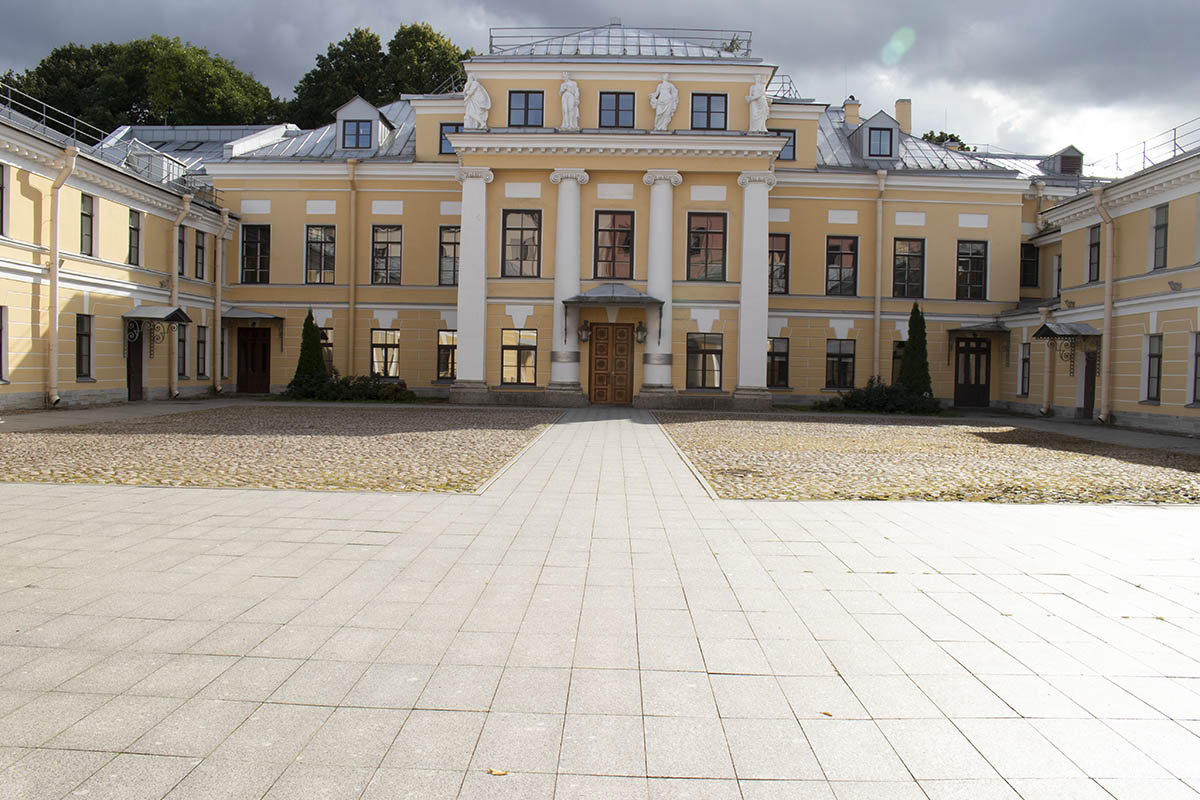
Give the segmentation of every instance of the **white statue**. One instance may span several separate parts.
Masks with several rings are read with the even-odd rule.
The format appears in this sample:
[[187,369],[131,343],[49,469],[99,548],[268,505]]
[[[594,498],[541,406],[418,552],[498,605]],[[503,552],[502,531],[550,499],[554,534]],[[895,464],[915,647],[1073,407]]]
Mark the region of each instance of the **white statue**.
[[765,133],[769,107],[763,75],[760,73],[755,75],[755,82],[745,99],[749,105],[749,133]]
[[666,131],[678,106],[679,98],[677,89],[669,81],[669,74],[663,73],[661,81],[649,98],[651,104],[655,112],[655,131]]
[[474,75],[470,75],[463,90],[465,103],[464,124],[464,129],[481,129],[487,127],[488,113],[491,106],[491,101],[489,95]]
[[570,78],[570,73],[564,72],[562,75],[563,81],[560,86],[562,117],[560,129],[565,130],[579,130],[579,110],[580,92],[577,83]]

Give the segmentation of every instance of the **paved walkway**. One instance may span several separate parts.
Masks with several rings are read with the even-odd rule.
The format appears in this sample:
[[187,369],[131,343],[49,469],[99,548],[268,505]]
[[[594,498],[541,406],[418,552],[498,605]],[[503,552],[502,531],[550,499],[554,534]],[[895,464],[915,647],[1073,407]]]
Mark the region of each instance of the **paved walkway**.
[[647,413],[570,411],[479,495],[375,494],[0,484],[0,798],[504,798],[539,799],[998,798],[1173,798],[1200,796],[1200,511],[1189,507],[1047,506],[893,503],[774,503],[711,500]]

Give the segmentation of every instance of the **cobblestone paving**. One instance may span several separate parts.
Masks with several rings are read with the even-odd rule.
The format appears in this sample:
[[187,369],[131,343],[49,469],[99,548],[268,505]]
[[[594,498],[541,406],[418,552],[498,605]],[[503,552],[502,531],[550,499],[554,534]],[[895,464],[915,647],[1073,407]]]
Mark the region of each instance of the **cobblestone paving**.
[[135,485],[387,491],[474,491],[559,415],[553,411],[261,405],[234,407],[28,433],[0,433],[0,480],[22,482],[94,483]]
[[662,426],[722,498],[795,500],[818,499],[901,499],[1027,502],[1200,502],[1200,457],[1111,445],[1008,425],[820,416],[738,416],[672,412],[656,414]]

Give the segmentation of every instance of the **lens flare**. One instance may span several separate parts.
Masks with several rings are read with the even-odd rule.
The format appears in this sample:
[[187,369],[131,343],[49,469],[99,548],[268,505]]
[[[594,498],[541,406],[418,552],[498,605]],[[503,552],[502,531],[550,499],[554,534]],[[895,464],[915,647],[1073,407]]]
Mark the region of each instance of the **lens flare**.
[[884,46],[881,51],[881,59],[884,64],[890,66],[899,63],[916,42],[916,33],[913,28],[905,26],[898,29]]

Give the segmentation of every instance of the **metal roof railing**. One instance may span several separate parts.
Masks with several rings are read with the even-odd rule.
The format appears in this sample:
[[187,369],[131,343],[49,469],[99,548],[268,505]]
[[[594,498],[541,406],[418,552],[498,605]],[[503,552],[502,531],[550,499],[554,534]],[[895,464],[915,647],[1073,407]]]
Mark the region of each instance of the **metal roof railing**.
[[800,93],[790,75],[782,74],[777,73],[770,81],[767,88],[767,95],[774,98],[783,98],[797,100],[803,99]]
[[491,28],[489,32],[489,55],[608,56],[729,57],[750,57],[752,31],[740,30],[669,28],[625,28],[617,21],[606,26],[588,27]]
[[1087,163],[1093,173],[1106,173],[1118,178],[1123,177],[1200,148],[1200,117],[1197,117],[1139,143],[1118,151],[1112,155]]

